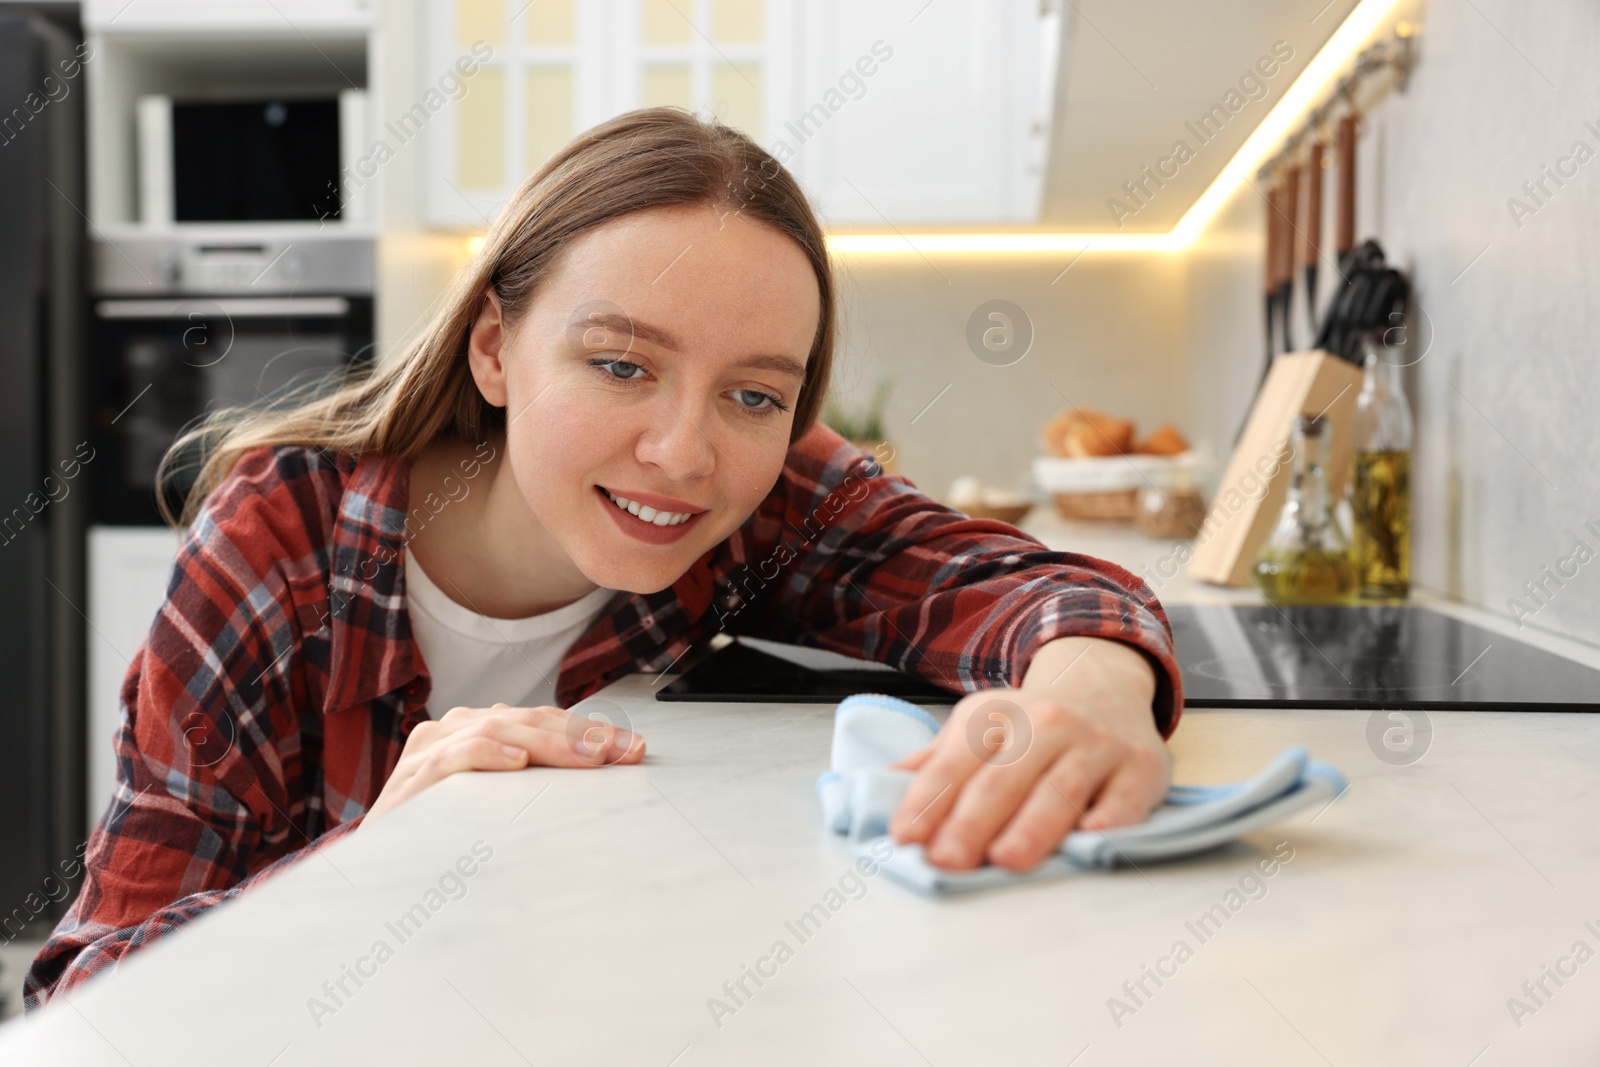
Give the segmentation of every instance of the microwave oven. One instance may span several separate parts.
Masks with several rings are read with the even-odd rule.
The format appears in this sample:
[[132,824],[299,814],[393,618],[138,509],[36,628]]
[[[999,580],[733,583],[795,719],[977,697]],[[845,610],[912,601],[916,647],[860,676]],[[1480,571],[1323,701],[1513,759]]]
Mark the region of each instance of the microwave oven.
[[323,95],[218,99],[185,99],[162,95],[141,96],[136,106],[140,220],[143,224],[308,221],[321,223],[365,221],[362,205],[347,175],[358,154],[365,122],[366,91],[347,90]]

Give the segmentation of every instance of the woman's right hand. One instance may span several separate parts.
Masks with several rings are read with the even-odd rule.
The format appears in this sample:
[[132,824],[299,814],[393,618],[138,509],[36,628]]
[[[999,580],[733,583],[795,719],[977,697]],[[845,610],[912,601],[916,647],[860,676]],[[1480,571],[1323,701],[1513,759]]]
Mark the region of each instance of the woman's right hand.
[[501,702],[489,708],[453,707],[439,719],[419,723],[407,738],[398,763],[364,818],[369,820],[389,810],[447,776],[464,771],[506,771],[537,765],[556,767],[590,767],[639,762],[645,751],[644,739],[630,730],[551,706],[518,709]]

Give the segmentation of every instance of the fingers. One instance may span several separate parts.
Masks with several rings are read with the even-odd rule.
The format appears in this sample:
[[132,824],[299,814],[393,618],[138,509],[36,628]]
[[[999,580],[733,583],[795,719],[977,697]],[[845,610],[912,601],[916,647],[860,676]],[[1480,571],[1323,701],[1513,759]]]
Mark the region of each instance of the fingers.
[[531,726],[528,718],[514,713],[535,709],[507,709],[511,712],[495,717],[464,720],[464,724],[441,745],[446,748],[465,739],[481,736],[524,749],[530,764],[555,767],[591,767],[622,762],[637,763],[644,753],[643,738],[621,727],[564,713],[558,718],[533,716]]
[[1102,830],[1139,823],[1159,804],[1166,793],[1168,782],[1168,769],[1158,754],[1144,749],[1134,748],[1111,776],[1105,787],[1082,821],[1083,829]]
[[[1043,771],[1049,756],[1063,744],[1062,731],[1072,717],[1054,701],[1031,702],[1031,710],[996,693],[979,693],[963,699],[954,710],[891,823],[891,830],[902,842],[937,844],[938,834],[964,794],[987,767],[1010,769],[1003,777],[993,778],[979,792],[997,788],[1013,795],[1000,801],[1010,805],[991,818],[1002,820],[1019,803],[1026,788]],[[977,850],[968,861],[967,830],[945,841],[943,851],[953,865],[974,865],[993,831],[991,827],[973,847]]]
[[572,714],[560,731],[570,761],[549,764],[553,766],[599,766],[618,763],[636,763],[643,758],[645,747],[644,739],[626,728],[599,720]]
[[514,707],[502,702],[487,708],[455,707],[439,718],[419,723],[408,736],[400,758],[367,814],[378,815],[450,775],[467,771],[517,770],[532,765],[575,768],[639,762],[645,754],[645,739],[626,728],[551,706]]
[[514,707],[502,702],[487,708],[454,707],[446,711],[437,721],[444,726],[455,727],[472,720],[510,715],[530,725],[562,721],[571,714],[560,708],[548,705],[533,707]]
[[1119,746],[1085,744],[1070,750],[1051,766],[987,849],[988,859],[997,865],[1018,871],[1031,869],[1059,846],[1066,834],[1081,823],[1095,796],[1115,774],[1124,753]]
[[527,766],[529,753],[522,747],[501,742],[479,734],[434,747],[424,756],[408,759],[403,757],[368,813],[369,817],[381,814],[447,776],[466,770],[514,770]]
[[[599,766],[617,763],[637,763],[644,755],[644,740],[627,728],[551,706],[519,707],[498,703],[489,708],[452,707],[432,729],[442,737],[469,734],[487,729],[487,723],[509,722],[544,732],[553,737],[538,737],[521,733],[503,739],[526,744],[533,764],[563,767]],[[412,731],[414,736],[429,728],[425,722]]]
[[[485,770],[514,769],[532,765],[576,768],[640,762],[645,752],[645,739],[625,728],[592,720],[553,707],[517,708],[502,703],[488,709],[454,708],[440,719],[423,722],[413,729],[398,765],[385,786],[386,791],[405,791],[407,795],[460,769]],[[518,760],[491,759],[482,739],[517,750]],[[488,760],[482,767],[473,761],[479,759]]]
[[[1029,747],[1007,763],[989,762],[974,774],[959,796],[949,816],[931,840],[927,858],[935,865],[955,869],[968,869],[981,863],[995,838],[1055,768],[1064,768],[1068,788],[1082,793],[1078,808],[1070,814],[1073,821],[1082,814],[1084,804],[1115,763],[1117,743],[1105,731],[1074,716],[1055,703],[1036,705],[1030,717],[1034,733]],[[1058,806],[1066,807],[1061,797],[1055,797]],[[1066,813],[1057,812],[1057,821]]]
[[986,861],[1018,871],[1032,868],[1053,851],[1073,828],[1102,829],[1139,822],[1161,801],[1169,776],[1170,760],[1158,737],[1130,736],[1121,721],[1102,721],[1103,712],[1085,714],[1057,700],[991,693],[959,704],[934,744],[902,759],[894,767],[917,772],[890,822],[890,832],[899,842],[925,844],[928,862],[947,869],[971,869]]
[[890,823],[890,833],[902,843],[924,843],[931,838],[952,808],[961,787],[982,764],[980,760],[956,746],[945,744],[936,746],[920,763],[920,769],[908,788]]
[[413,779],[419,789],[449,775],[470,770],[502,770],[520,768],[528,763],[528,751],[521,746],[501,742],[490,736],[480,735],[461,738],[436,749],[423,761]]
[[919,770],[925,763],[927,759],[931,754],[935,746],[931,744],[914,752],[895,763],[890,765],[890,769],[913,771]]

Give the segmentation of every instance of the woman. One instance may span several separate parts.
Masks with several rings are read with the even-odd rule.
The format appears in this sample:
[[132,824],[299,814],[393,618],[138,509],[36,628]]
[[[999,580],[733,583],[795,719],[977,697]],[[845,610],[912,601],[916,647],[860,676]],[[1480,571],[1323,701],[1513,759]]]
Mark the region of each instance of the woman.
[[[1182,705],[1168,624],[1152,592],[1121,567],[1044,548],[1004,523],[971,520],[932,501],[817,422],[834,352],[835,294],[821,229],[790,174],[745,136],[668,108],[628,113],[579,136],[514,195],[428,330],[406,355],[326,395],[280,409],[237,412],[198,431],[207,456],[180,520],[188,522],[167,600],[125,678],[116,795],[88,845],[84,888],[28,974],[30,1008],[455,772],[637,764],[645,738],[561,710],[631,671],[667,669],[695,642],[722,630],[798,641],[894,665],[965,696],[934,744],[905,762],[917,775],[890,829],[946,867],[1036,865],[1073,826],[1107,827],[1141,820],[1165,792],[1170,765],[1164,744]],[[1006,737],[1027,737],[1005,760],[987,758]]]

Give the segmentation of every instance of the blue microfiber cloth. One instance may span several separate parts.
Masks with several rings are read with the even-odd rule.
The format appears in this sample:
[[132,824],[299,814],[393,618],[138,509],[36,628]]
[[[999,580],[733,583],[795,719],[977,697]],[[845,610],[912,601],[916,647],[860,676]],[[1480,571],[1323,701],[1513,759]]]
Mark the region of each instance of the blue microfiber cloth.
[[[1133,866],[1187,856],[1214,848],[1312,805],[1331,800],[1346,788],[1345,778],[1333,767],[1310,759],[1304,748],[1294,746],[1275,757],[1258,775],[1241,783],[1207,786],[1172,785],[1163,803],[1143,823],[1104,831],[1075,831],[1066,835],[1058,850],[1029,872],[1020,875],[991,865],[963,872],[939,868],[926,861],[921,845],[894,845],[891,857],[880,865],[894,879],[917,890],[933,894],[961,892],[1125,864]],[[889,821],[915,774],[887,767],[932,742],[939,726],[927,712],[903,699],[877,694],[858,694],[845,699],[837,706],[830,769],[817,780],[826,824],[835,832],[849,835],[858,853],[867,853],[873,841],[886,836]]]

